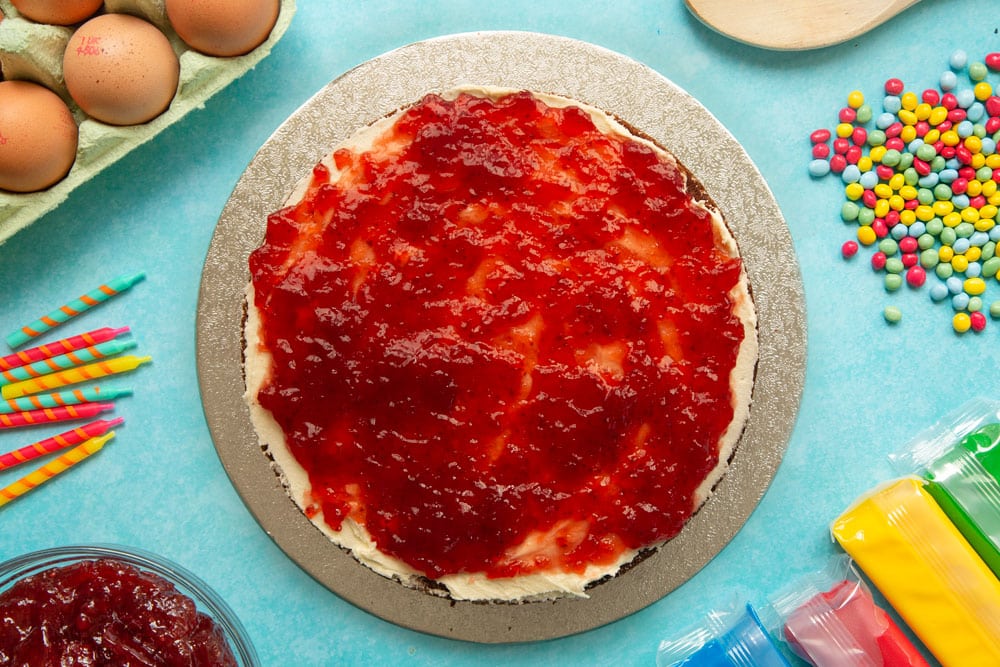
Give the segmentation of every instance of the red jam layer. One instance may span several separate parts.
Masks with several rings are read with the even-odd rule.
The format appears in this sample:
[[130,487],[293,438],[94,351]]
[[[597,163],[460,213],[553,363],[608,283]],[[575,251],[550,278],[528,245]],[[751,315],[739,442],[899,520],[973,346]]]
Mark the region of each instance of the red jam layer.
[[236,666],[237,662],[222,632],[210,618],[196,609],[194,601],[177,591],[173,584],[154,574],[113,559],[99,559],[80,562],[47,570],[19,581],[0,595],[0,664],[42,667],[69,665],[108,666]]
[[[718,441],[732,419],[730,377],[744,333],[729,296],[741,275],[741,264],[719,247],[710,216],[687,196],[680,170],[640,142],[605,134],[577,107],[551,108],[525,92],[492,101],[462,94],[454,102],[430,95],[405,112],[369,152],[336,151],[337,179],[318,166],[303,202],[270,215],[264,244],[249,258],[256,304],[261,314],[263,343],[273,356],[273,370],[258,399],[285,432],[290,449],[310,476],[312,507],[335,530],[347,516],[366,526],[380,549],[433,578],[456,572],[484,572],[496,578],[554,569],[575,572],[675,536],[694,511],[694,491],[718,462]],[[546,533],[536,549],[514,551],[530,534]]]

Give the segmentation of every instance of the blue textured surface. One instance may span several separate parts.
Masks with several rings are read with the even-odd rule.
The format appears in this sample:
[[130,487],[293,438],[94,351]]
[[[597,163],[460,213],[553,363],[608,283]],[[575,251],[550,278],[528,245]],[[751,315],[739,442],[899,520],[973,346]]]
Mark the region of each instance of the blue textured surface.
[[[601,0],[586,5],[509,0],[501,5],[465,0],[405,4],[370,0],[361,3],[301,1],[293,25],[268,59],[199,109],[74,192],[65,204],[0,246],[0,334],[118,274],[145,269],[148,280],[61,330],[71,333],[107,325],[131,325],[141,354],[152,354],[155,364],[116,382],[136,389],[116,410],[128,423],[100,456],[0,510],[0,560],[34,549],[72,543],[111,542],[142,547],[177,561],[205,579],[238,611],[266,665],[384,664],[421,665],[512,664],[654,664],[657,643],[735,596],[757,602],[788,581],[820,567],[834,550],[826,526],[860,493],[892,475],[886,456],[925,426],[976,393],[997,395],[1000,322],[992,322],[982,334],[957,336],[950,330],[950,306],[930,303],[926,289],[888,295],[862,255],[845,263],[838,247],[853,231],[838,219],[843,190],[831,179],[812,181],[807,174],[810,130],[832,126],[849,90],[859,89],[877,105],[884,79],[897,75],[914,91],[935,85],[953,50],[964,49],[975,59],[1000,49],[1000,17],[988,15],[986,1],[952,0],[920,3],[875,32],[840,46],[804,53],[773,53],[733,43],[699,24],[678,1]],[[453,32],[519,29],[557,34],[598,44],[643,62],[690,92],[734,134],[757,164],[779,201],[801,263],[808,310],[808,372],[799,418],[782,465],[764,500],[729,546],[691,581],[653,606],[613,624],[575,637],[526,645],[481,646],[426,636],[385,623],[339,599],[300,570],[267,537],[241,503],[217,459],[202,412],[195,366],[195,315],[201,268],[216,220],[235,183],[257,149],[283,120],[329,80],[371,57],[414,41]],[[0,451],[6,451],[58,431],[43,428],[0,433]],[[890,328],[880,314],[889,302],[903,309],[903,322]],[[0,485],[14,481],[19,471],[0,472]],[[986,303],[1000,295],[994,283]]]

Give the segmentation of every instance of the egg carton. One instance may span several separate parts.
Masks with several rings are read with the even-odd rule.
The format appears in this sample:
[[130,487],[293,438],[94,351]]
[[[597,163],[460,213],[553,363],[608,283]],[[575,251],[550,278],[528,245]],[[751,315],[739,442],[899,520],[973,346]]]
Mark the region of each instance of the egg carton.
[[40,83],[55,92],[68,104],[79,127],[79,142],[75,164],[64,179],[44,191],[21,194],[0,191],[0,244],[47,212],[59,206],[75,188],[185,116],[189,111],[202,107],[208,99],[251,69],[266,56],[288,28],[295,11],[295,0],[281,0],[278,19],[267,40],[248,54],[235,57],[214,57],[197,52],[186,45],[171,27],[166,14],[164,0],[105,0],[102,13],[126,13],[145,19],[159,28],[167,37],[179,59],[180,71],[178,90],[169,108],[163,113],[147,123],[129,126],[114,126],[90,118],[73,101],[66,87],[62,71],[63,53],[75,30],[75,26],[68,27],[39,24],[20,16],[9,0],[0,0],[0,9],[5,17],[0,23],[0,69],[5,80],[23,79]]

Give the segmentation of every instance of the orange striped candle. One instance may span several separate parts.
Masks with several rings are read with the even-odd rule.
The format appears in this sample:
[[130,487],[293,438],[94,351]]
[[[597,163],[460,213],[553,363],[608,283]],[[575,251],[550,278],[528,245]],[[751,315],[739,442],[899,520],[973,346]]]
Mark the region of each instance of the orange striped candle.
[[84,404],[20,412],[9,414],[0,414],[0,430],[4,429],[47,424],[82,419],[89,419],[114,408],[113,403],[86,403]]
[[38,336],[64,323],[74,317],[127,290],[145,278],[145,273],[141,273],[120,276],[54,310],[35,321],[16,330],[6,336],[5,340],[11,348],[16,348]]
[[0,414],[54,408],[93,402],[108,402],[123,396],[129,396],[133,391],[129,388],[93,386],[58,392],[39,394],[32,394],[7,400],[0,399]]
[[8,469],[34,459],[81,443],[89,439],[102,435],[111,429],[123,423],[124,419],[119,417],[112,420],[98,420],[6,453],[0,455],[0,470]]
[[0,358],[0,370],[5,371],[84,348],[96,345],[113,339],[130,331],[128,326],[119,328],[103,328],[76,335],[54,342],[15,352]]
[[98,378],[130,371],[145,363],[151,361],[151,357],[137,357],[132,354],[100,361],[94,363],[9,384],[0,387],[0,398],[8,400],[35,393],[47,391],[70,385],[97,379]]
[[100,436],[89,439],[53,460],[4,488],[0,488],[0,507],[19,497],[65,471],[76,464],[97,452],[116,434],[112,431]]

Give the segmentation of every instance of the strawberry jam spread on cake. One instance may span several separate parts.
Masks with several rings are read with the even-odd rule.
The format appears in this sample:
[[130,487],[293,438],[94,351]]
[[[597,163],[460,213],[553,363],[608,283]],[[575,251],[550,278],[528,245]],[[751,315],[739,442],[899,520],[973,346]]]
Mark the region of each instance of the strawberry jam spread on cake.
[[754,313],[745,271],[729,229],[685,168],[671,154],[624,128],[607,114],[565,98],[528,92],[468,89],[427,97],[358,133],[320,163],[283,208],[269,217],[264,242],[250,257],[246,357],[248,395],[255,426],[297,503],[331,538],[381,574],[440,587],[457,599],[515,599],[583,593],[587,585],[615,573],[638,554],[676,536],[720,479],[747,418],[757,349]]

